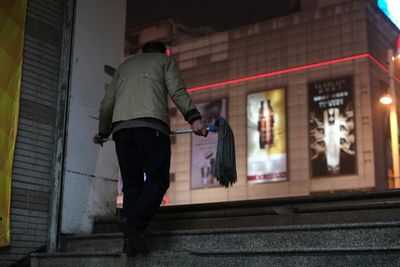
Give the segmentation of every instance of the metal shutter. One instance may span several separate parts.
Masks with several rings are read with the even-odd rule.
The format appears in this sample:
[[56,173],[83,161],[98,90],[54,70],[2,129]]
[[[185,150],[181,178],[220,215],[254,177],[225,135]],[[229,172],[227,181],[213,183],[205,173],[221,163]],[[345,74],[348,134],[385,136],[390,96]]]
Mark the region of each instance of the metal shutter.
[[14,161],[11,202],[11,248],[0,252],[0,266],[7,266],[28,255],[30,252],[46,245],[48,234],[49,202],[53,173],[53,164],[55,149],[55,144],[54,140],[58,94],[58,82],[60,69],[62,37],[64,14],[64,0],[28,0],[25,37],[19,124]]

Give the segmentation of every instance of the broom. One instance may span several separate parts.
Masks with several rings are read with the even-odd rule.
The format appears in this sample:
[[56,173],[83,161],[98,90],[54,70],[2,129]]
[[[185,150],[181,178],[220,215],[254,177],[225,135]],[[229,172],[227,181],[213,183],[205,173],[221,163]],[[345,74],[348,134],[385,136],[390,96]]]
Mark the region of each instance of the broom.
[[[237,180],[236,164],[235,149],[235,144],[233,132],[229,125],[223,117],[217,117],[215,125],[210,125],[207,127],[207,131],[212,132],[217,132],[218,136],[218,140],[215,167],[213,171],[213,176],[218,180],[220,184],[227,188],[233,185]],[[171,134],[178,134],[193,133],[193,129],[186,129],[184,130],[179,130],[171,131]],[[106,138],[102,140],[105,141],[111,140],[111,138]]]

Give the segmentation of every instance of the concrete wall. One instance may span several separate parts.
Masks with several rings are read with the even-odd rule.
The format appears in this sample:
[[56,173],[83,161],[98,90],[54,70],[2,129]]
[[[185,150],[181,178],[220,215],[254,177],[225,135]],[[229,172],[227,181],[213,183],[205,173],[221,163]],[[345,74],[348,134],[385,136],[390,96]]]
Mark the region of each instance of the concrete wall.
[[118,167],[114,150],[113,142],[106,143],[103,148],[92,143],[92,137],[97,132],[98,122],[99,104],[105,92],[105,85],[112,79],[104,73],[104,65],[118,66],[123,59],[126,4],[125,0],[112,1],[102,0],[77,0],[74,40],[69,112],[67,134],[66,161],[63,196],[62,201],[62,218],[61,233],[76,233],[91,232],[93,218],[111,216],[115,215]]
[[[358,59],[270,77],[192,92],[193,99],[198,102],[224,97],[228,98],[228,121],[234,132],[236,141],[238,182],[230,189],[219,188],[190,190],[190,145],[191,139],[190,135],[178,135],[172,149],[173,158],[171,171],[174,175],[175,179],[167,193],[171,204],[179,204],[307,195],[312,193],[330,191],[367,189],[376,187],[375,176],[370,87],[369,74],[370,61],[366,58]],[[191,87],[290,68],[364,53],[368,53],[366,13],[366,1],[356,0],[316,9],[212,35],[181,44],[172,48],[172,54],[178,59],[187,87]],[[307,86],[309,82],[333,78],[352,74],[354,81],[354,91],[357,150],[357,174],[338,177],[311,179],[309,166]],[[287,89],[287,112],[288,164],[289,180],[285,182],[249,185],[246,179],[246,93],[282,87]],[[188,127],[180,114],[171,118],[171,127],[178,129]]]

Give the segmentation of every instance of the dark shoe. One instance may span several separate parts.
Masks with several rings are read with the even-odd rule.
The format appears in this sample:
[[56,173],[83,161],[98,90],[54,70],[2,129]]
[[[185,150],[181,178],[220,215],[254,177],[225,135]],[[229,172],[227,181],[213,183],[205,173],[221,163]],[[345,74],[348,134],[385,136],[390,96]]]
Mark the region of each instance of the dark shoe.
[[148,254],[149,250],[147,246],[141,233],[135,228],[132,228],[128,230],[128,235],[127,235],[129,247],[133,251],[139,252],[143,254]]
[[129,246],[127,238],[124,238],[124,245],[123,249],[124,253],[126,253],[128,256],[133,257],[137,255],[137,252],[135,250],[131,250],[133,249]]

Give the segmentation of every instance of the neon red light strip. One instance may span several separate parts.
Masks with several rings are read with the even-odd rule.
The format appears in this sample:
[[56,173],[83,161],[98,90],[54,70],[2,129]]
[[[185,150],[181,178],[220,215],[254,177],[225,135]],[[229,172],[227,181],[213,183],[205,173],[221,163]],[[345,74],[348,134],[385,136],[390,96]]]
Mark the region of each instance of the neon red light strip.
[[[367,53],[364,54],[356,55],[337,59],[320,62],[296,67],[289,68],[271,72],[254,75],[249,76],[231,80],[209,84],[190,88],[186,91],[191,92],[227,85],[263,78],[283,74],[289,73],[297,71],[310,69],[323,66],[344,62],[357,59],[366,58],[370,59],[386,72],[388,71],[388,68],[381,63],[376,59]],[[400,82],[399,78],[395,77],[396,81]]]
[[[368,56],[369,60],[370,59],[382,69],[386,72],[388,72],[388,67],[379,62],[376,58],[372,57],[369,53]],[[395,76],[394,79],[398,82],[400,83],[400,78],[399,78]]]
[[[376,65],[386,72],[388,72],[388,67],[383,64],[380,62],[375,58],[372,55],[368,54],[367,53],[368,58],[373,61]],[[394,78],[396,81],[400,83],[400,78],[399,78],[395,76]]]

